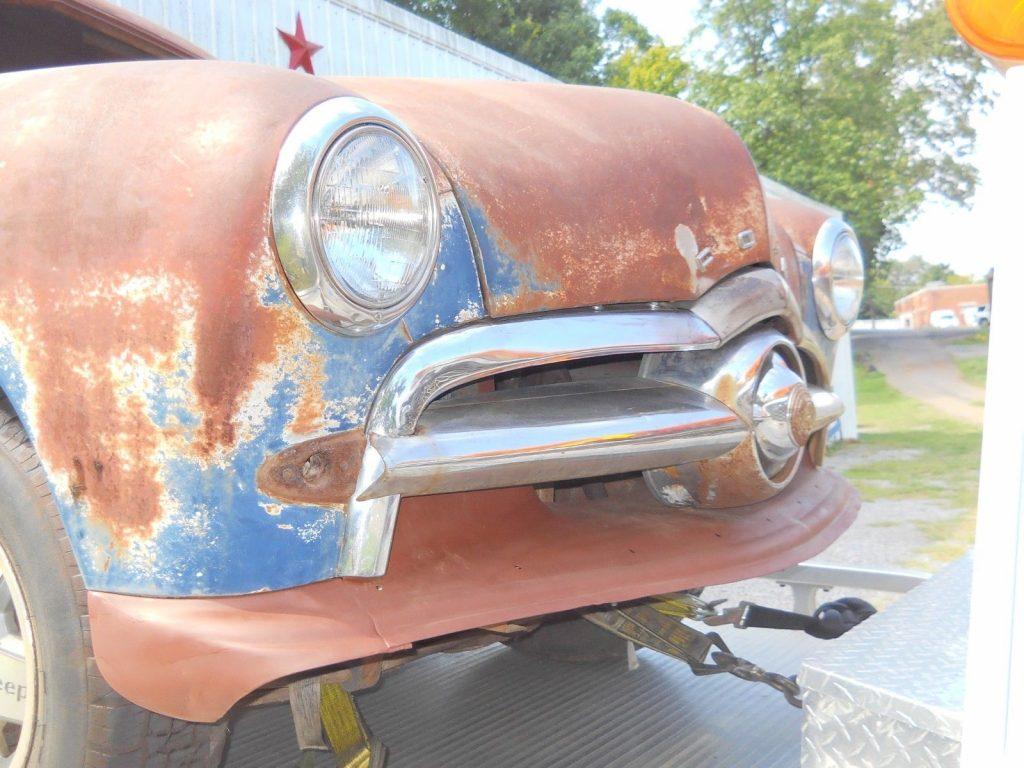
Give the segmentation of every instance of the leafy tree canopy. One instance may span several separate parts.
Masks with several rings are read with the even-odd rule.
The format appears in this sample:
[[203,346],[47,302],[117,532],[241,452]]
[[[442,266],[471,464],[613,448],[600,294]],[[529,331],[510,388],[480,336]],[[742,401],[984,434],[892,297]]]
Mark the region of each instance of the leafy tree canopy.
[[722,115],[743,137],[763,173],[844,211],[858,233],[867,254],[884,253],[898,242],[896,230],[931,193],[962,203],[969,199],[976,184],[976,170],[964,158],[976,138],[968,115],[987,99],[979,81],[984,64],[956,35],[937,0],[703,0],[700,35],[710,31],[719,42],[696,71],[686,96]]
[[602,31],[604,39],[605,57],[600,78],[605,85],[660,93],[671,96],[679,96],[685,87],[691,67],[683,60],[681,46],[667,46],[660,38],[653,35],[632,14],[616,9],[608,9],[602,20]]
[[601,26],[593,10],[593,0],[391,0],[396,4],[565,81],[579,83],[600,83],[600,66],[604,54]]

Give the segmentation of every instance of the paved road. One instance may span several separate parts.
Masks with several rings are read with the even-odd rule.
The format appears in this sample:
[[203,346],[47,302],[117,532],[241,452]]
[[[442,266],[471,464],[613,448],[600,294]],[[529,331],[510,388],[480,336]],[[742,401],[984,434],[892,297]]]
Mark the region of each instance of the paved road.
[[950,416],[980,426],[983,420],[983,408],[984,390],[966,382],[961,376],[948,347],[942,343],[943,336],[924,333],[876,332],[855,335],[853,342],[855,355],[863,356],[886,376],[887,382],[904,394],[922,401]]

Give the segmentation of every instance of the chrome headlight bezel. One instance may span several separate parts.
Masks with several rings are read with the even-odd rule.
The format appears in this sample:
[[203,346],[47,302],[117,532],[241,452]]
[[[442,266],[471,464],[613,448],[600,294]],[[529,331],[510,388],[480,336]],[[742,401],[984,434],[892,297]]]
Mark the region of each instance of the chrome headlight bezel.
[[[397,118],[378,106],[358,97],[336,97],[315,105],[295,123],[280,149],[273,179],[270,210],[273,241],[280,261],[293,291],[306,309],[324,325],[343,334],[357,336],[372,333],[397,320],[418,300],[433,274],[440,243],[440,203],[430,163],[423,149],[410,132]],[[428,188],[428,216],[431,229],[421,266],[408,290],[395,304],[372,307],[344,289],[344,280],[333,274],[323,252],[313,196],[322,166],[334,147],[348,135],[368,127],[374,127],[387,131],[409,151]]]
[[[813,248],[812,259],[812,283],[816,310],[820,325],[826,337],[834,341],[840,339],[850,328],[856,319],[863,298],[864,284],[864,259],[855,232],[846,222],[836,216],[825,221],[818,231]],[[845,316],[836,301],[835,278],[833,260],[837,246],[843,238],[849,238],[856,250],[860,266],[859,279],[859,295],[852,316]]]

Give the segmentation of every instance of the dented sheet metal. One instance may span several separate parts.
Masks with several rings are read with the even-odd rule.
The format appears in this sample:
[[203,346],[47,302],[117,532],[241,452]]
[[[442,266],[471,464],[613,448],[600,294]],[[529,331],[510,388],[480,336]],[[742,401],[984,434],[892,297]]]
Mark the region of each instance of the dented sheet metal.
[[365,339],[340,337],[315,324],[291,299],[270,245],[267,212],[269,186],[278,148],[291,124],[312,104],[346,92],[335,84],[278,70],[215,62],[164,62],[68,68],[0,76],[0,258],[5,278],[0,288],[0,382],[33,436],[89,588],[161,595],[228,594],[286,587],[332,576],[344,523],[341,507],[282,503],[257,491],[256,474],[265,457],[301,440],[360,427],[377,385],[400,353],[419,335],[480,316],[483,304],[467,233],[453,195],[445,194],[442,250],[435,278],[409,320]]
[[89,599],[93,643],[101,671],[118,692],[142,706],[167,715],[192,720],[216,721],[241,697],[273,680],[304,671],[401,649],[415,641],[532,616],[747,578],[793,565],[823,550],[851,523],[859,503],[853,488],[836,474],[806,466],[789,487],[774,499],[746,508],[717,513],[683,512],[661,506],[646,493],[590,501],[543,504],[531,489],[521,488],[403,499],[388,574],[378,579],[334,580],[285,591],[239,597],[166,600],[91,593]]
[[720,279],[746,265],[770,262],[769,237],[761,182],[743,142],[718,117],[682,101],[634,91],[540,84],[343,78],[336,82],[389,109],[405,122],[450,174],[479,245],[487,310],[494,316],[613,303],[696,299]]

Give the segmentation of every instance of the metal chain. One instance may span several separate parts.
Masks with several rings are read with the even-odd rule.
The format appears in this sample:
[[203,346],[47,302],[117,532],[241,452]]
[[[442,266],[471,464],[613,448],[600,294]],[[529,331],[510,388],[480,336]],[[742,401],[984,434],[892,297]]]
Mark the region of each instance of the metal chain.
[[[727,673],[745,681],[763,683],[782,693],[790,705],[801,709],[800,688],[794,678],[767,671],[749,661],[734,655],[717,632],[701,632],[683,623],[683,619],[700,621],[718,615],[716,606],[723,601],[705,602],[695,594],[684,592],[670,595],[662,595],[646,603],[612,607],[605,611],[593,611],[583,614],[584,618],[618,636],[642,646],[685,661],[696,676],[701,676]],[[713,663],[705,662],[709,652]]]
[[801,690],[793,677],[788,677],[778,673],[769,672],[747,660],[738,657],[727,651],[715,651],[710,655],[719,669],[746,681],[763,683],[783,693],[788,703],[797,708],[802,708],[802,701],[800,697]]

